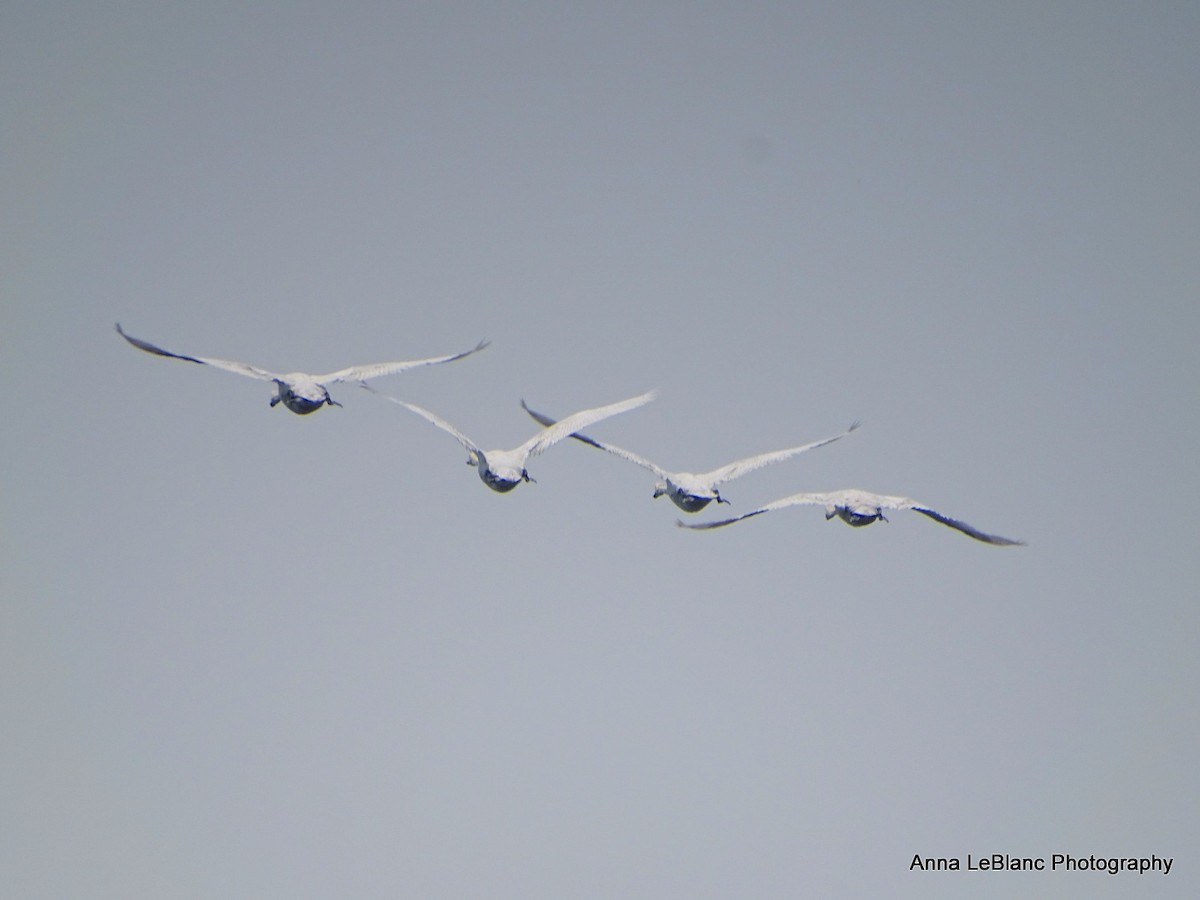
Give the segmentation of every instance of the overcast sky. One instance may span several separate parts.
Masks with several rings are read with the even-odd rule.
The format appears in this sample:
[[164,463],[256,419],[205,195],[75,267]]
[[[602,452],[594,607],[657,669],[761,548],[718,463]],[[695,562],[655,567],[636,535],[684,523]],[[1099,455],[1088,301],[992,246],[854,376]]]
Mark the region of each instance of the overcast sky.
[[[4,388],[0,636],[0,880],[13,897],[427,897],[432,898],[1193,897],[1200,888],[1200,715],[1196,444],[1200,434],[1200,7],[1189,3],[89,3],[7,3],[0,12],[0,367]],[[138,352],[113,333],[113,323],[173,350],[309,372],[493,346],[464,361],[378,380],[375,387],[437,411],[486,447],[513,447],[535,432],[519,399],[556,416],[659,388],[658,400],[592,430],[669,468],[698,470],[864,425],[849,438],[725,485],[730,504],[688,518],[700,522],[800,491],[855,487],[908,496],[1028,547],[988,547],[911,512],[859,530],[800,506],[711,532],[682,531],[647,471],[570,441],[531,461],[532,483],[501,496],[486,489],[451,436],[349,384],[332,389],[343,406],[302,417],[268,406],[272,385]],[[1171,856],[1172,874],[910,872],[912,856],[967,856]]]

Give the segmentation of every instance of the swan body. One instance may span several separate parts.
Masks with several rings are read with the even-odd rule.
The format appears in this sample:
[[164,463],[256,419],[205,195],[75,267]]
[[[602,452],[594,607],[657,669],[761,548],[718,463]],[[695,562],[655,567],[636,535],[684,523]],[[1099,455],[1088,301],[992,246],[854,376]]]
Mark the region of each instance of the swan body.
[[911,509],[980,541],[995,545],[1024,545],[1022,541],[985,533],[964,522],[944,515],[923,504],[906,497],[882,495],[856,489],[846,489],[824,493],[800,493],[771,502],[759,508],[732,518],[699,524],[686,524],[677,520],[678,526],[694,529],[708,529],[721,527],[774,510],[796,505],[816,505],[824,507],[826,520],[837,517],[853,527],[863,527],[878,521],[888,521],[882,510],[902,510]]
[[380,363],[348,367],[325,375],[313,375],[301,372],[275,373],[249,364],[216,358],[185,355],[169,351],[143,340],[129,336],[117,322],[116,331],[131,345],[148,353],[210,366],[254,379],[273,382],[277,387],[277,395],[270,399],[271,408],[281,403],[295,414],[308,415],[325,405],[342,406],[329,395],[328,385],[351,381],[363,382],[368,379],[402,372],[412,368],[449,362],[463,358],[484,349],[490,342],[484,339],[472,349],[461,353],[419,360]]
[[[571,437],[638,465],[654,473],[657,479],[653,494],[654,499],[665,495],[679,508],[690,513],[701,511],[712,502],[729,503],[718,491],[719,485],[766,466],[782,461],[806,451],[834,442],[856,430],[861,425],[856,421],[845,431],[837,435],[807,444],[757,455],[739,460],[705,473],[671,472],[637,454],[614,445],[595,440],[583,434],[572,434]],[[522,399],[522,406],[530,416],[544,426],[556,426],[556,420],[531,409]]]
[[389,401],[406,408],[457,439],[468,453],[468,464],[477,467],[480,478],[492,490],[503,493],[509,492],[522,482],[533,482],[526,468],[527,460],[571,435],[575,431],[607,418],[639,407],[651,401],[657,395],[654,391],[601,407],[583,410],[567,417],[552,427],[543,429],[516,448],[484,450],[454,426],[431,411],[375,390],[364,383],[362,387]]

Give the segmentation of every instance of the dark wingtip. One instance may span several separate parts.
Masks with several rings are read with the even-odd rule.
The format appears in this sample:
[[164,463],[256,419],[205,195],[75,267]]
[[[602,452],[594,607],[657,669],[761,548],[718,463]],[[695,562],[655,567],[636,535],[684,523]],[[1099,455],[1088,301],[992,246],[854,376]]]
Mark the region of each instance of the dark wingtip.
[[[545,428],[549,428],[555,424],[557,420],[533,410],[527,404],[523,397],[521,403],[522,408],[536,421]],[[577,435],[573,435],[574,438],[587,441],[587,439]]]
[[685,523],[677,517],[676,522],[677,526],[690,530],[709,530],[722,527],[733,523],[747,516],[742,516],[730,519],[718,520],[691,524]]
[[962,521],[944,515],[927,507],[913,506],[914,510],[942,524],[946,525],[982,542],[998,546],[1026,546],[1024,541],[986,533]]

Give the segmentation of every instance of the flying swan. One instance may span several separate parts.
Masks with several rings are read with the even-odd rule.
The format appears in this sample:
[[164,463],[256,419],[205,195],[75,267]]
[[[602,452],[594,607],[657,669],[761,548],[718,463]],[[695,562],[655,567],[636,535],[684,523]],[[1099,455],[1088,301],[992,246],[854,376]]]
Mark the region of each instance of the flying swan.
[[[702,510],[714,500],[720,503],[730,503],[717,491],[719,485],[761,468],[787,459],[801,453],[836,441],[856,430],[861,424],[857,421],[841,434],[804,445],[766,453],[736,461],[706,473],[670,472],[639,455],[619,447],[595,440],[583,434],[572,434],[573,438],[638,465],[652,472],[657,477],[653,497],[668,496],[675,505],[686,512],[693,513]],[[530,409],[522,399],[522,406],[530,416],[544,426],[551,427],[556,426],[555,419]]]
[[501,493],[510,491],[523,481],[534,482],[525,468],[528,458],[539,454],[578,430],[609,417],[637,408],[651,401],[657,394],[653,390],[638,396],[605,406],[580,411],[564,419],[552,427],[543,429],[518,447],[510,450],[483,450],[451,424],[428,410],[375,390],[364,383],[362,387],[389,401],[406,408],[456,438],[468,453],[467,464],[478,467],[480,477],[489,488]]
[[996,545],[1024,545],[1025,542],[985,533],[964,522],[946,516],[907,497],[880,495],[857,489],[845,489],[826,493],[800,493],[771,502],[759,508],[735,517],[706,523],[690,524],[677,520],[677,526],[693,529],[711,529],[725,526],[753,516],[794,505],[824,505],[826,521],[836,516],[851,526],[860,527],[879,521],[888,521],[883,514],[883,509],[894,510],[911,509],[980,541]]
[[473,349],[460,353],[420,360],[381,363],[350,367],[324,375],[314,375],[298,372],[279,374],[244,363],[216,358],[183,355],[166,350],[143,340],[129,336],[117,322],[116,331],[134,347],[149,353],[210,366],[260,380],[275,382],[279,393],[269,401],[272,408],[281,402],[292,412],[302,415],[310,414],[325,405],[338,406],[343,405],[331,398],[326,386],[340,382],[359,381],[394,374],[418,367],[449,362],[466,357],[487,347],[491,342],[483,339]]

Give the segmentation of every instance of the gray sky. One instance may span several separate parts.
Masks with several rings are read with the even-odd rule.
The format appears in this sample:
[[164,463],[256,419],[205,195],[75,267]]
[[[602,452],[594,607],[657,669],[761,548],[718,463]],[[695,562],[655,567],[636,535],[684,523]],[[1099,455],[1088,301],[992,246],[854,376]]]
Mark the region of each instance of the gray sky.
[[[8,4],[0,14],[3,430],[0,879],[18,897],[723,897],[1196,896],[1200,805],[1195,516],[1200,265],[1200,12],[1194,4],[353,4],[44,4]],[[670,468],[697,470],[866,424],[848,439],[726,485],[734,513],[790,493],[852,486],[909,496],[1029,547],[986,547],[910,512],[857,531],[799,507],[712,532],[682,532],[647,472],[572,443],[531,462],[536,483],[502,496],[485,489],[450,436],[350,385],[333,392],[345,406],[302,418],[268,406],[270,386],[134,351],[112,332],[113,321],[172,350],[310,371],[494,345],[461,363],[386,378],[376,387],[437,410],[485,446],[514,446],[534,432],[519,398],[556,415],[659,388],[659,400],[593,430]],[[910,873],[911,856],[1173,856],[1171,875]]]

